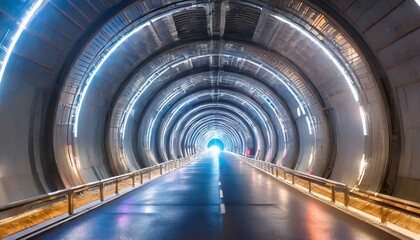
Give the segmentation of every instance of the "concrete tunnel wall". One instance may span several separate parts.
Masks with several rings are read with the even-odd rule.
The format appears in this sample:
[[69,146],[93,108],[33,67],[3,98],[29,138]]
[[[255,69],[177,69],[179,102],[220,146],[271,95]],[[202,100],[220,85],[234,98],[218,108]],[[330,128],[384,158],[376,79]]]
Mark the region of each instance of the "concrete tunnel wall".
[[[410,200],[420,201],[419,114],[420,93],[419,60],[420,8],[414,0],[280,1],[127,1],[113,0],[91,1],[55,0],[33,0],[29,1],[3,1],[0,5],[1,35],[0,111],[0,204],[6,203],[127,172],[177,157],[202,151],[208,140],[217,135],[226,142],[225,147],[244,155],[247,148],[254,148],[256,158],[335,180],[363,189],[382,192]],[[186,112],[194,121],[187,124],[188,119],[181,118]],[[201,114],[203,105],[209,106],[206,114]],[[226,109],[241,111],[236,115]],[[242,122],[237,119],[251,119]]]

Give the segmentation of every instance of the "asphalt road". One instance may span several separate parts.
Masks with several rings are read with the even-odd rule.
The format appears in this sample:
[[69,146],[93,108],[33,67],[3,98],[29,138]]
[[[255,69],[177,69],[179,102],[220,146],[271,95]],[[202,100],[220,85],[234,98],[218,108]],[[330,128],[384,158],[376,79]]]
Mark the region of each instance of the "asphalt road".
[[130,193],[36,237],[38,239],[180,239],[260,239],[265,240],[278,239],[396,239],[396,238],[368,224],[314,199],[274,179],[242,162],[234,154],[222,153],[218,159],[209,154],[182,168],[174,171]]

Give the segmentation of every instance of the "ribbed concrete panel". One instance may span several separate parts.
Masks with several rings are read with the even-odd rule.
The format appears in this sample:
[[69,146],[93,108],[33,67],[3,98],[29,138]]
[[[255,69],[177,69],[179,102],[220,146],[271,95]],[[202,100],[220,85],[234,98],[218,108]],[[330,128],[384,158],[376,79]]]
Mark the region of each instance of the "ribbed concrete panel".
[[64,53],[58,49],[54,47],[43,41],[37,37],[28,33],[23,33],[20,39],[21,43],[15,47],[14,54],[20,55],[22,57],[28,59],[28,61],[36,63],[42,67],[52,71],[55,69],[59,69],[63,63],[64,59]]
[[89,27],[90,23],[91,23],[89,18],[79,9],[68,0],[60,0],[56,1],[53,1],[49,3],[54,9],[62,14],[70,21],[79,28],[83,30]]
[[[58,50],[63,52],[67,52],[71,51],[72,46],[77,36],[71,36],[71,38],[62,34],[54,29],[47,23],[43,21],[39,18],[37,18],[30,22],[30,27],[28,30],[29,34],[33,35],[33,36],[38,38],[46,44],[57,49]],[[31,31],[32,28],[36,31]]]
[[[2,83],[2,93],[0,96],[0,105],[1,109],[0,120],[0,130],[1,134],[0,143],[1,148],[0,153],[0,158],[1,162],[0,169],[0,204],[18,200],[31,196],[35,196],[53,190],[44,182],[49,180],[48,176],[44,176],[41,159],[38,150],[41,146],[39,145],[42,140],[39,131],[43,126],[42,120],[40,114],[44,111],[43,107],[47,103],[42,101],[43,96],[38,87],[18,80],[12,81],[5,80],[8,84]],[[38,112],[37,116],[33,112]],[[9,100],[16,99],[13,101]]]
[[[13,74],[13,75],[6,71],[6,75],[3,78],[4,81],[17,81],[21,83],[26,82],[24,83],[32,85],[35,87],[41,89],[49,89],[54,82],[57,75],[54,71],[35,62],[27,58],[17,55],[13,55],[9,61],[11,68],[16,69],[25,69],[25,71],[21,71],[21,74],[17,75]],[[7,85],[5,84],[5,88],[7,89]]]
[[370,30],[365,31],[365,35],[368,42],[374,51],[378,51],[388,46],[413,31],[419,28],[420,16],[418,13],[418,7],[419,7],[415,1],[404,1],[369,29]]
[[362,14],[357,20],[353,19],[354,22],[355,20],[355,25],[363,34],[367,31],[379,21],[388,14],[393,11],[394,8],[401,4],[405,0],[380,0],[375,2],[375,4]]
[[[352,21],[356,21],[363,16],[363,14],[370,10],[374,5],[378,3],[378,0],[355,0],[357,1],[353,1],[345,10],[345,13]],[[350,2],[352,1],[348,1],[346,2]]]
[[406,198],[414,198],[419,196],[415,190],[418,186],[419,181],[417,177],[420,171],[420,164],[417,160],[420,153],[420,142],[417,140],[420,139],[420,124],[418,107],[420,103],[420,96],[418,93],[420,90],[420,82],[416,82],[414,83],[400,86],[396,89],[399,100],[399,104],[401,113],[401,121],[403,128],[401,134],[403,137],[402,146],[402,151],[398,174],[397,187],[394,194],[399,197]]
[[378,56],[385,69],[391,69],[401,64],[414,58],[418,58],[420,55],[420,44],[412,44],[417,42],[420,37],[420,30],[415,31],[410,33],[382,50],[378,51]]
[[[65,12],[60,11],[51,4],[47,4],[42,10],[42,14],[38,14],[37,19],[42,22],[53,30],[59,33],[69,39],[77,39],[82,35],[83,29],[78,25],[72,21],[68,16],[64,15]],[[51,21],[52,18],[55,21]]]

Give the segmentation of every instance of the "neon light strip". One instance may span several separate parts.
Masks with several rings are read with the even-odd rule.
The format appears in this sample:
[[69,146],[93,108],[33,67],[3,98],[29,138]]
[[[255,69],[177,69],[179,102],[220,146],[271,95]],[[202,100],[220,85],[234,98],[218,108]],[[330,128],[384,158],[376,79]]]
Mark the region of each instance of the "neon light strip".
[[75,122],[74,121],[73,133],[74,137],[77,137],[78,125],[80,112],[83,101],[91,83],[93,79],[99,70],[105,62],[119,46],[125,42],[129,38],[134,34],[141,30],[147,26],[152,22],[154,22],[164,18],[175,13],[192,8],[199,7],[206,7],[206,4],[198,4],[178,9],[176,9],[154,18],[145,23],[141,24],[119,39],[115,42],[104,56],[98,60],[98,64],[92,67],[93,71],[89,73],[89,76],[85,83],[85,85],[82,89],[78,103],[76,103]]
[[132,110],[135,104],[142,94],[142,93],[146,91],[153,82],[167,71],[169,69],[166,69],[156,75],[152,75],[153,79],[147,79],[146,84],[143,84],[134,96],[130,101],[128,105],[128,109],[124,111],[123,118],[123,125],[121,134],[123,139],[125,138],[125,131],[128,119],[129,114]]
[[81,107],[84,100],[86,94],[93,79],[96,75],[99,70],[105,62],[119,46],[131,36],[135,33],[142,29],[146,26],[150,24],[149,22],[146,23],[141,25],[137,28],[132,31],[128,34],[119,39],[99,61],[99,63],[93,67],[93,71],[89,73],[89,76],[80,94],[80,99],[76,107],[75,120],[73,131],[74,135],[74,137],[77,137],[77,134],[79,118]]
[[309,156],[308,168],[310,169],[312,166],[313,159],[314,153],[314,148],[315,147],[311,146],[310,157]]
[[312,131],[311,122],[308,115],[307,117],[306,115],[306,121],[308,126],[309,134],[312,135]]
[[287,24],[294,29],[298,31],[309,39],[314,43],[326,54],[339,70],[344,77],[353,95],[356,102],[359,102],[359,98],[357,90],[352,81],[346,70],[344,69],[340,63],[334,56],[320,41],[297,24],[279,15],[269,14],[273,17],[282,22]]
[[295,99],[299,105],[301,109],[303,116],[306,112],[302,103],[303,101],[300,100],[294,91],[299,92],[295,89],[291,89],[291,88],[283,79],[279,77],[272,71],[266,67],[253,61],[251,61],[247,59],[243,59],[244,62],[248,62],[258,67],[263,69],[268,72],[283,84],[292,95]]
[[[192,60],[217,56],[222,56],[228,58],[235,57],[231,55],[223,54],[203,54],[205,55],[196,56],[185,59],[177,62],[165,68],[154,74],[146,80],[146,84],[143,84],[134,96],[130,101],[122,117],[123,120],[120,129],[120,134],[124,140],[125,136],[125,132],[128,120],[129,114],[138,100],[141,96],[143,92],[149,88],[151,84],[170,69],[175,68]],[[242,60],[243,62],[247,62],[265,70],[283,84],[283,85],[292,95],[298,104],[300,108],[303,115],[306,114],[305,107],[306,105],[303,100],[302,102],[294,91],[298,91],[294,88],[292,89],[290,85],[286,83],[284,79],[281,78],[276,74],[268,68],[251,60],[246,59],[242,58],[237,58],[238,60]],[[310,131],[312,135],[312,131],[310,130]]]
[[166,104],[174,98],[177,97],[178,93],[180,93],[180,92],[177,88],[177,90],[170,93],[159,106],[157,112],[154,116],[152,120],[151,120],[146,132],[148,139],[147,138],[148,147],[150,147],[152,140],[151,142],[152,132],[152,127],[154,126],[160,111],[161,111]]
[[358,177],[358,181],[356,185],[352,188],[352,191],[354,191],[361,183],[363,179],[366,172],[366,171],[368,164],[365,158],[365,153],[363,153],[362,158],[360,162]]
[[[358,93],[356,88],[353,84],[353,82],[345,69],[329,50],[316,38],[301,27],[295,23],[285,18],[278,15],[270,14],[270,15],[284,23],[288,24],[291,27],[297,30],[302,34],[308,38],[314,43],[326,54],[339,70],[344,77],[351,91],[356,102],[359,102],[359,98]],[[366,115],[364,111],[362,106],[360,106],[361,118],[363,129],[364,136],[365,135],[367,135],[367,126]]]
[[11,55],[23,31],[26,27],[39,8],[43,2],[45,0],[38,0],[35,4],[34,3],[28,12],[27,10],[27,14],[21,19],[21,23],[18,23],[19,27],[15,34],[11,39],[11,42],[6,52],[6,54],[2,62],[0,70],[0,83],[1,83],[4,73]]
[[363,132],[365,136],[368,135],[367,124],[366,113],[362,105],[361,107],[360,105],[359,109],[362,121],[363,131]]

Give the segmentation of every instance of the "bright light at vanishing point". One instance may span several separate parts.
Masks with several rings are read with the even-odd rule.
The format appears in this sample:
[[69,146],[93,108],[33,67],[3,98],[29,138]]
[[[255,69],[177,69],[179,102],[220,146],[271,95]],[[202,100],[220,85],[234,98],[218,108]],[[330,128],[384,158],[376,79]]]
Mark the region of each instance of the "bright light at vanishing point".
[[219,147],[217,146],[211,146],[209,149],[212,154],[215,155],[219,155],[219,154],[221,151]]

